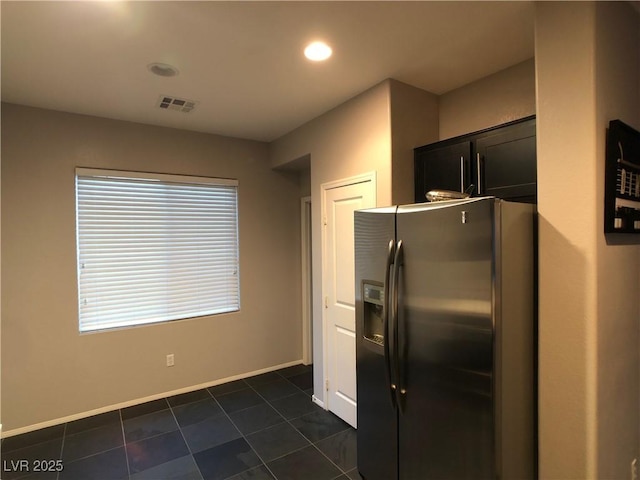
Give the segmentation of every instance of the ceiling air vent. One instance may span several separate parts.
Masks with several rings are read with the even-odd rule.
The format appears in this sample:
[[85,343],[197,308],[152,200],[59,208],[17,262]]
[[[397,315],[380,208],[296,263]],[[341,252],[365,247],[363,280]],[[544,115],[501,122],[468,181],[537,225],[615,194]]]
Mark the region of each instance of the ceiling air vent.
[[185,113],[191,112],[195,107],[197,102],[191,100],[168,96],[166,95],[160,95],[159,100],[158,98],[157,106],[162,109],[178,111]]

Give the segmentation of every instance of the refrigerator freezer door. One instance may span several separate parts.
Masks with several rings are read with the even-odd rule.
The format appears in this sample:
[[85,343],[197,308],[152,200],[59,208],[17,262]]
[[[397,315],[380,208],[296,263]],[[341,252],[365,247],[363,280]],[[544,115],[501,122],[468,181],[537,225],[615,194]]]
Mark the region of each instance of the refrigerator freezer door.
[[391,343],[385,331],[383,321],[387,311],[389,261],[395,241],[395,207],[383,209],[356,211],[355,215],[356,349],[358,414],[357,445],[358,471],[367,480],[397,480],[397,412],[393,403],[390,386],[388,355],[384,355]]
[[494,328],[492,315],[493,301],[493,231],[495,198],[485,198],[428,205],[399,207],[397,218],[397,240],[403,243],[403,261],[399,273],[398,343],[400,372],[399,386],[401,406],[399,418],[399,475],[401,479],[472,479],[495,478],[494,426],[493,417],[493,354]]

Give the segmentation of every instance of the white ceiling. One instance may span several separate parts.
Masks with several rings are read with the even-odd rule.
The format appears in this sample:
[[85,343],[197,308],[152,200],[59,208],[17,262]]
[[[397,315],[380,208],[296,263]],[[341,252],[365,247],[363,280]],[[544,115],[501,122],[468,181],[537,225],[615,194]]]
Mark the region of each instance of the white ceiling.
[[[265,141],[271,141],[385,79],[394,78],[439,95],[534,56],[533,3],[528,1],[470,2],[398,1],[376,2],[299,1],[215,2],[161,1],[152,2],[64,1],[28,2],[1,2],[2,68],[1,84],[3,101],[84,114]],[[312,64],[301,55],[306,42],[317,39],[325,40],[334,48],[334,56],[326,63]],[[156,106],[159,95],[170,95],[198,101],[196,109],[189,113],[162,110]],[[152,62],[170,63],[179,69],[180,75],[170,78],[154,76],[146,68]]]

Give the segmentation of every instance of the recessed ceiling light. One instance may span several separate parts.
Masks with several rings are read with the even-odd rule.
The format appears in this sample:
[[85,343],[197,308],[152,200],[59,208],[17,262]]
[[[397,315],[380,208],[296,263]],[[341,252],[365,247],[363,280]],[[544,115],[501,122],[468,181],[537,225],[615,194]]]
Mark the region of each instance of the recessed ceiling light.
[[306,47],[304,51],[305,56],[310,60],[315,61],[322,61],[328,59],[332,54],[332,49],[326,43],[317,41],[313,42]]
[[147,66],[148,70],[156,75],[166,77],[171,77],[175,76],[179,74],[179,72],[177,68],[171,65],[162,63],[152,63]]

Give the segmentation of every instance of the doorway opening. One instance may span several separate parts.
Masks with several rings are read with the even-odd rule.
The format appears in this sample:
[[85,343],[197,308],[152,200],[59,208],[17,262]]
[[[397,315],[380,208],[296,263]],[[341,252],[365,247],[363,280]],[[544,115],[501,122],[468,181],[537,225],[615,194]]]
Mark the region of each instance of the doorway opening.
[[302,306],[302,360],[305,365],[310,365],[313,361],[313,341],[312,318],[312,290],[313,286],[312,279],[312,241],[311,202],[311,196],[301,198],[301,264]]

